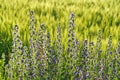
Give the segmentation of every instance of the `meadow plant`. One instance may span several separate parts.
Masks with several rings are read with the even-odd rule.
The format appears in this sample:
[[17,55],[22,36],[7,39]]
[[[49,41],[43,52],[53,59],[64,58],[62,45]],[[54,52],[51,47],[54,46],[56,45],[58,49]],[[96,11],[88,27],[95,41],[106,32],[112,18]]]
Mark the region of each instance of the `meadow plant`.
[[30,11],[30,26],[29,31],[30,37],[29,42],[30,40],[30,48],[28,58],[29,58],[28,61],[29,62],[28,65],[28,69],[30,70],[28,76],[29,74],[29,79],[34,79],[36,76],[36,71],[34,70],[37,70],[33,68],[36,68],[36,63],[37,65],[35,58],[36,53],[37,55],[37,47],[36,43],[37,45],[36,41],[37,43],[36,37],[37,35],[35,25],[34,12],[32,11]]
[[74,52],[74,45],[75,39],[75,35],[74,28],[75,30],[74,19],[74,15],[75,17],[74,13],[71,13],[70,16],[69,24],[68,29],[68,46],[65,58],[66,58],[67,63],[66,66],[66,71],[65,72],[66,78],[71,79],[74,77],[72,76],[74,72],[73,67],[73,60],[74,54],[77,54],[75,53]]
[[64,59],[63,57],[63,53],[62,40],[62,32],[60,22],[59,24],[56,31],[57,31],[56,36],[56,43],[55,41],[56,44],[55,46],[56,48],[55,52],[57,57],[56,61],[57,59],[57,64],[56,68],[57,72],[56,70],[57,74],[57,75],[60,79],[60,77],[62,73],[62,68],[63,64],[62,63]]
[[84,40],[83,43],[83,49],[81,53],[82,55],[82,60],[83,58],[82,62],[83,66],[82,64],[82,69],[83,79],[87,79],[87,74],[88,64],[87,66],[89,58],[88,45],[88,40]]
[[96,58],[94,62],[95,62],[95,67],[94,67],[96,71],[95,70],[95,74],[96,74],[98,75],[94,77],[98,79],[99,78],[100,78],[101,75],[100,70],[100,66],[101,62],[100,64],[101,58],[102,49],[101,51],[102,44],[102,40],[101,42],[102,38],[102,31],[100,30],[99,29],[98,34],[96,45],[96,50],[95,54],[96,52],[95,58]]
[[21,65],[22,67],[21,62],[22,48],[22,41],[20,39],[19,29],[18,25],[15,25],[13,31],[13,35],[12,33],[13,37],[13,42],[12,51],[10,59],[9,64],[5,65],[6,67],[5,68],[6,72],[4,73],[8,76],[8,80],[15,79],[19,79],[21,76],[21,71],[22,73],[21,69]]
[[82,44],[80,44],[80,42],[76,37],[75,32],[74,13],[70,13],[70,17],[68,29],[68,35],[67,40],[68,38],[67,46],[67,50],[63,49],[62,38],[63,38],[61,24],[58,24],[57,28],[56,29],[55,41],[52,42],[51,35],[50,37],[50,32],[45,24],[41,24],[39,27],[38,31],[36,30],[34,16],[34,12],[30,10],[30,17],[29,36],[30,34],[29,42],[29,46],[23,46],[23,44],[20,38],[19,29],[18,25],[14,26],[12,35],[13,39],[13,43],[12,50],[10,57],[9,63],[4,66],[5,74],[4,79],[7,80],[111,80],[111,79],[115,80],[119,80],[120,78],[120,41],[118,44],[117,48],[114,50],[112,46],[112,36],[109,37],[107,49],[106,51],[102,51],[102,32],[103,31],[99,30],[97,40],[95,45],[95,42],[89,42],[89,40],[83,40]]
[[42,69],[43,69],[42,54],[43,56],[43,37],[44,29],[45,25],[43,24],[41,24],[39,28],[38,33],[37,46],[37,50],[38,48],[36,56],[37,65],[38,73],[37,71],[38,75],[38,76],[42,77],[43,75]]

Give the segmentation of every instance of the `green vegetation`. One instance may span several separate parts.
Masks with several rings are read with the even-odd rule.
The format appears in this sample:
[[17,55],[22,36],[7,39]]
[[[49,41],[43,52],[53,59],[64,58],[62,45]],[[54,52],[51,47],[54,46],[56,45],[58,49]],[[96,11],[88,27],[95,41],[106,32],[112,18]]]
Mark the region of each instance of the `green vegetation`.
[[120,77],[120,66],[119,68],[120,60],[120,55],[119,51],[120,45],[120,14],[120,0],[98,0],[100,1],[94,0],[55,0],[13,0],[15,1],[7,0],[0,0],[0,79],[16,80],[21,79],[25,80],[29,79],[36,80],[42,79],[43,80],[49,79],[48,80],[54,79],[52,80],[64,80],[62,79],[68,80],[83,79],[87,80],[92,79],[90,80],[97,79],[105,79],[112,80],[110,79],[118,80]]

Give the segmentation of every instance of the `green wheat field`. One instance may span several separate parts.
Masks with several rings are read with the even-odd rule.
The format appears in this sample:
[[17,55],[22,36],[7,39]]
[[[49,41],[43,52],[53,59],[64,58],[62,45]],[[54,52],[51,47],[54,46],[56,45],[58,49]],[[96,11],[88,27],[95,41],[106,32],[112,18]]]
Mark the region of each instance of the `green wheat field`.
[[120,80],[120,0],[0,0],[0,80]]

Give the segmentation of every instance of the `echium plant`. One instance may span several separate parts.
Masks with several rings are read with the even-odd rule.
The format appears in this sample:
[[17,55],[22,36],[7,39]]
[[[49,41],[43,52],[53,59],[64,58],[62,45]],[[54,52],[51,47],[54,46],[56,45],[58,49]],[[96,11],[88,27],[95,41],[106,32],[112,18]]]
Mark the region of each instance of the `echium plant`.
[[29,69],[29,73],[28,76],[29,74],[29,79],[34,79],[36,76],[36,70],[35,72],[36,68],[35,70],[36,64],[35,55],[37,54],[37,50],[36,41],[37,43],[36,38],[36,30],[35,26],[34,13],[33,11],[30,11],[30,28],[29,29],[30,37],[29,42],[30,40],[30,51],[28,56],[29,60],[29,64],[28,69]]
[[62,62],[63,58],[63,54],[62,50],[63,52],[62,47],[62,33],[60,23],[59,24],[56,31],[57,31],[56,36],[55,49],[56,62],[56,66],[55,69],[56,67],[55,71],[56,69],[55,74],[57,74],[57,77],[60,78],[60,77],[62,73],[61,74],[62,70],[62,67],[63,63],[62,65],[63,60]]
[[29,69],[28,71],[29,65],[29,61],[28,54],[28,50],[27,46],[24,46],[23,48],[21,57],[20,62],[21,65],[20,68],[22,71],[20,76],[20,80],[26,79],[27,80],[29,77]]
[[81,65],[80,62],[81,61],[80,58],[80,47],[78,39],[75,39],[74,44],[74,51],[73,60],[74,58],[73,66],[74,64],[73,69],[73,75],[74,75],[73,79],[77,80],[81,78],[79,77],[83,74],[80,74],[81,71],[79,70],[81,69],[80,66]]
[[[58,55],[59,55],[57,51],[60,50],[56,48],[57,44],[56,43],[58,42],[55,41],[53,46],[52,47],[50,43],[51,41],[50,34],[48,30],[47,35],[47,50],[48,52],[47,57],[48,61],[47,59],[48,63],[48,77],[46,77],[50,80],[55,79],[55,80],[60,78],[57,78],[62,76],[58,76],[58,71],[59,67],[58,66],[59,62]],[[60,47],[60,46],[59,45],[59,47]]]
[[70,16],[69,24],[68,29],[68,43],[67,54],[66,58],[67,62],[66,68],[67,72],[66,70],[67,75],[66,73],[66,78],[71,79],[72,79],[74,71],[73,70],[73,65],[74,67],[73,63],[74,51],[74,46],[73,48],[75,40],[75,35],[74,31],[75,27],[74,20],[74,15],[75,17],[74,13],[71,13]]
[[81,68],[83,77],[83,79],[87,80],[85,79],[87,79],[88,76],[89,78],[89,74],[88,70],[89,66],[88,67],[89,63],[88,64],[89,60],[89,56],[88,45],[88,40],[84,40],[83,43],[83,49],[81,53],[82,57],[82,70]]
[[37,48],[36,59],[37,65],[36,63],[37,67],[36,67],[38,71],[37,72],[37,76],[39,76],[39,78],[42,78],[43,74],[43,70],[42,72],[43,68],[42,56],[43,52],[43,37],[44,29],[45,25],[43,24],[41,24],[38,30],[37,37],[38,35],[37,44]]
[[83,70],[82,68],[83,72],[83,79],[89,79],[90,77],[90,69],[89,71],[90,65],[90,58],[89,47],[88,42],[89,44],[88,40],[85,40],[83,44],[84,44],[83,53],[84,51],[83,57],[84,63],[83,61],[84,65],[83,63]]
[[101,74],[100,72],[100,68],[99,64],[100,66],[101,57],[102,49],[101,51],[102,44],[102,40],[101,42],[102,38],[102,31],[100,30],[99,29],[98,34],[96,45],[96,54],[95,58],[96,60],[94,70],[95,68],[95,74],[97,75],[93,77],[98,79],[99,77],[100,79]]
[[110,36],[108,42],[108,44],[106,54],[106,60],[105,64],[107,71],[106,69],[107,74],[106,78],[108,79],[112,78],[111,74],[112,76],[112,70],[113,66],[112,61],[113,59],[112,54],[113,56],[112,47],[112,36]]
[[52,65],[54,65],[52,61],[52,59],[53,49],[51,45],[51,40],[50,33],[51,32],[47,31],[47,40],[46,44],[47,42],[46,48],[47,46],[47,54],[46,52],[47,58],[47,77],[45,77],[49,80],[52,79],[52,75],[51,74],[53,67]]
[[94,59],[95,55],[96,55],[95,52],[95,46],[94,42],[89,42],[89,56],[90,54],[89,59],[89,67],[88,71],[90,72],[89,77],[91,79],[93,79],[94,73],[94,69],[93,65],[95,65],[94,62],[96,59]]
[[19,29],[18,25],[15,25],[13,31],[12,35],[13,37],[13,42],[12,51],[10,59],[9,64],[7,64],[5,68],[6,70],[6,75],[8,76],[8,80],[20,79],[21,75],[21,69],[19,67],[21,66],[20,61],[22,53],[22,41],[20,39],[20,35],[18,29],[19,31]]
[[37,78],[46,79],[46,74],[47,70],[46,72],[47,68],[47,51],[48,53],[47,48],[47,32],[45,24],[41,24],[39,28],[38,34],[37,45],[37,49],[36,60],[37,64],[35,65],[37,65],[37,69],[38,69],[37,73],[39,77]]
[[70,16],[70,18],[68,30],[68,52],[71,57],[73,56],[73,53],[74,49],[73,48],[75,39],[75,35],[74,31],[75,27],[74,20],[74,15],[75,17],[74,13],[71,13]]
[[41,54],[41,58],[43,70],[42,69],[43,78],[46,78],[47,66],[47,52],[48,54],[47,47],[47,33],[46,26],[43,33],[43,45],[42,43],[43,52]]
[[[37,40],[36,39],[37,35],[35,26],[34,13],[33,11],[30,11],[30,26],[29,30],[30,36],[30,41],[29,39],[30,43],[30,52],[35,53],[37,52],[36,48],[37,50],[36,46],[37,48],[36,44]],[[34,53],[34,55],[35,55],[35,54]]]

